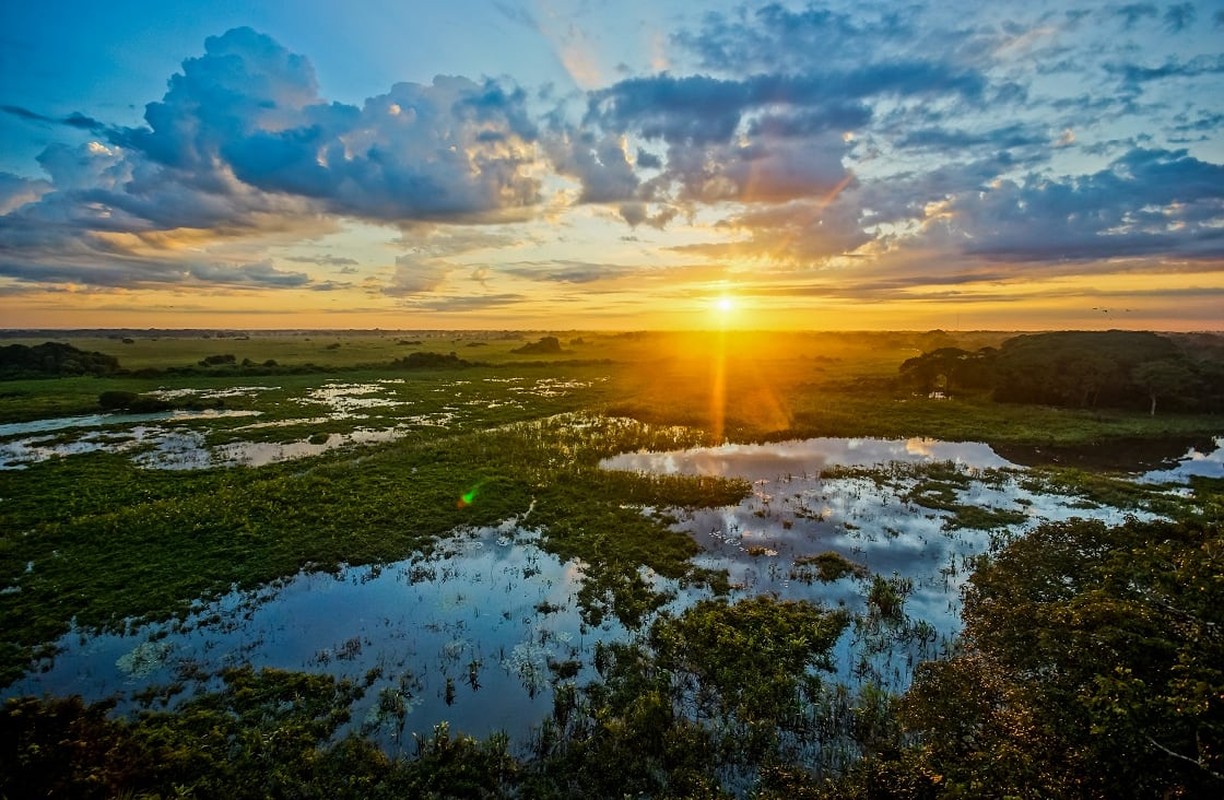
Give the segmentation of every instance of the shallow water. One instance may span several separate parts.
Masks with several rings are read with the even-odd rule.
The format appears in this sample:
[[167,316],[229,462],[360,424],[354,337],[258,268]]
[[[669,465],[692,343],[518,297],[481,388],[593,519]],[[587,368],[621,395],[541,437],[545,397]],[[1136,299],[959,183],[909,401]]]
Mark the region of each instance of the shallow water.
[[[317,671],[360,680],[372,668],[381,675],[354,711],[354,729],[366,728],[390,751],[442,721],[478,737],[502,729],[520,742],[551,710],[551,663],[579,661],[578,684],[594,678],[591,662],[596,641],[626,640],[633,634],[610,620],[597,629],[583,625],[576,602],[583,566],[546,554],[523,518],[492,528],[459,531],[436,546],[433,556],[385,565],[347,568],[336,574],[305,573],[255,592],[235,593],[200,608],[187,623],[143,626],[123,635],[68,634],[58,643],[62,651],[51,663],[5,690],[5,694],[79,693],[92,700],[172,682],[181,667],[199,668],[209,673],[235,665]],[[959,629],[959,594],[975,557],[988,550],[994,537],[1019,534],[1042,521],[1087,516],[1121,523],[1126,513],[1112,508],[1085,509],[1077,498],[1036,494],[1021,487],[1024,470],[981,472],[1004,462],[982,445],[958,445],[932,441],[816,440],[775,445],[737,446],[612,457],[604,465],[649,464],[664,472],[684,471],[748,477],[754,492],[737,506],[672,513],[703,549],[696,564],[729,572],[735,598],[763,594],[845,607],[862,617],[835,646],[836,680],[852,685],[868,679],[900,691],[908,685],[916,662],[935,656]],[[908,465],[956,458],[969,481],[955,492],[958,504],[1024,512],[1024,522],[994,531],[955,528],[950,513],[917,505],[911,494],[924,478]],[[905,619],[881,623],[865,601],[873,578],[848,576],[823,584],[796,560],[832,551],[897,585],[905,598]],[[655,588],[675,595],[665,611],[676,614],[711,593],[648,575]],[[882,464],[875,476],[822,479],[821,466]],[[197,431],[177,431],[184,460],[202,452]],[[402,721],[379,711],[380,697],[408,710]],[[159,457],[164,464],[174,449],[167,443]]]
[[1152,483],[1186,483],[1191,476],[1215,478],[1224,478],[1224,437],[1217,437],[1213,440],[1214,448],[1207,446],[1202,447],[1190,446],[1184,454],[1171,465],[1145,472],[1139,479],[1145,482]]
[[978,469],[1016,466],[999,456],[988,445],[977,443],[954,443],[922,438],[891,440],[864,438],[815,438],[765,444],[735,444],[656,453],[627,453],[604,459],[600,465],[606,469],[676,474],[735,476],[751,480],[771,479],[788,474],[814,474],[829,466],[872,467],[893,463],[930,463],[947,461]]
[[262,412],[247,410],[206,409],[197,411],[189,410],[182,410],[136,414],[109,413],[45,419],[22,423],[12,423],[0,425],[0,437],[5,437],[77,428],[91,428],[139,424],[151,422],[182,422],[236,417],[257,416]]
[[[147,686],[174,682],[177,671],[187,666],[211,671],[241,664],[329,673],[359,681],[373,668],[382,674],[354,711],[354,725],[372,727],[374,736],[392,751],[415,732],[427,734],[438,721],[449,720],[453,728],[481,736],[503,729],[521,738],[551,710],[550,665],[582,656],[600,639],[623,639],[628,634],[612,621],[595,630],[582,625],[574,603],[582,570],[538,549],[538,535],[511,522],[495,528],[462,531],[438,546],[436,555],[375,567],[351,567],[334,574],[310,572],[257,592],[234,593],[197,611],[185,624],[152,624],[123,635],[68,634],[58,642],[63,650],[46,672],[34,673],[5,690],[5,694],[81,694],[90,701]],[[398,691],[409,709],[401,731],[398,719],[378,716],[379,693]],[[448,677],[455,691],[451,704],[446,703]],[[594,675],[588,666],[575,680],[588,680]]]

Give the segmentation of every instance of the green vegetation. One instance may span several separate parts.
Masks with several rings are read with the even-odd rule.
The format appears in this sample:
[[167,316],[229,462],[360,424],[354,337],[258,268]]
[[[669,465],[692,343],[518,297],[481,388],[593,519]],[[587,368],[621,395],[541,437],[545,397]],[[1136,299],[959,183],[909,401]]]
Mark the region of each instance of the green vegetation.
[[958,651],[949,659],[923,665],[905,704],[905,722],[921,739],[909,768],[941,777],[940,792],[949,796],[1026,796],[1079,797],[1206,796],[1219,792],[1224,771],[1224,639],[1220,635],[1224,594],[1224,540],[1217,522],[1131,523],[1112,529],[1091,521],[1048,525],[1010,543],[975,572],[965,599],[965,628]]
[[79,375],[103,375],[115,372],[119,367],[118,359],[98,352],[85,352],[67,344],[50,342],[31,346],[16,344],[0,347],[0,380],[8,380],[35,377],[55,377]]
[[802,556],[794,560],[794,567],[791,573],[791,578],[809,583],[815,579],[828,583],[849,575],[858,578],[867,577],[867,570],[861,565],[856,564],[835,552],[829,551],[812,556]]
[[[1021,510],[968,505],[960,499],[970,480],[955,465],[825,470],[823,479],[866,478],[943,517],[945,529],[991,530],[996,552],[978,563],[964,600],[965,633],[944,658],[921,665],[914,688],[898,698],[867,681],[851,690],[821,676],[843,631],[885,640],[928,635],[905,616],[912,583],[876,575],[833,551],[797,559],[790,578],[808,583],[852,577],[867,606],[862,615],[765,597],[701,600],[680,615],[658,615],[668,598],[651,575],[727,592],[728,577],[694,565],[699,545],[673,527],[673,511],[736,504],[753,491],[742,479],[601,471],[599,459],[623,452],[825,435],[941,438],[1049,446],[1220,433],[1211,342],[1107,339],[1108,370],[1066,360],[1084,340],[975,334],[756,335],[590,334],[566,339],[583,361],[558,359],[561,338],[523,365],[523,337],[482,334],[233,336],[162,339],[133,332],[125,338],[75,338],[51,371],[13,370],[0,390],[0,423],[97,412],[214,406],[261,416],[211,420],[199,431],[206,443],[326,441],[329,434],[402,426],[394,441],[283,463],[177,472],[140,469],[127,453],[94,452],[0,472],[0,684],[19,679],[74,622],[84,631],[120,630],[137,621],[181,617],[209,599],[311,570],[391,562],[429,551],[452,530],[516,520],[540,532],[542,548],[585,565],[577,598],[588,626],[616,618],[638,638],[596,649],[593,676],[572,658],[549,662],[554,712],[530,743],[472,739],[443,726],[418,741],[414,755],[393,759],[356,734],[341,737],[350,705],[373,685],[305,674],[233,670],[206,677],[168,709],[122,716],[69,698],[8,700],[0,720],[0,796],[146,797],[655,796],[760,797],[1211,796],[1224,769],[1222,481],[1194,478],[1188,498],[1097,471],[1061,467],[974,477],[1078,496],[1086,503],[1160,513],[1177,522],[1132,522],[1115,529],[1078,520],[1010,538],[996,532],[1025,518]],[[357,417],[329,413],[320,398],[335,383],[373,385]],[[1012,390],[1043,363],[1062,381],[1022,399]],[[454,353],[479,346],[479,365]]]
[[1159,405],[1184,410],[1220,411],[1224,403],[1224,372],[1214,348],[1184,337],[1178,340],[1150,332],[1114,331],[1100,332],[1065,332],[1025,335],[1006,340],[997,348],[988,346],[972,352],[956,347],[943,347],[906,360],[899,368],[904,379],[923,392],[989,392],[996,401],[1080,408],[1146,408],[1153,417]]

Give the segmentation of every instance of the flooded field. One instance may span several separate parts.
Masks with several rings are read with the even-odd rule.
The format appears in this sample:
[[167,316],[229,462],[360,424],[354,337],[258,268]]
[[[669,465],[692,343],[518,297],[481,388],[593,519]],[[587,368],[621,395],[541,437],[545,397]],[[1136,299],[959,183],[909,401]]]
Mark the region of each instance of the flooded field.
[[[549,531],[534,524],[529,509],[494,526],[456,529],[429,552],[403,561],[300,574],[253,591],[235,592],[198,607],[183,621],[132,627],[120,635],[73,630],[56,643],[57,654],[3,693],[133,697],[153,687],[200,679],[204,689],[221,668],[246,664],[316,672],[369,681],[370,689],[355,709],[352,726],[396,752],[411,733],[425,733],[442,720],[479,737],[500,730],[522,741],[550,712],[557,687],[588,681],[600,643],[632,640],[646,629],[629,630],[611,617],[587,624],[580,596],[588,565],[543,550]],[[834,648],[836,678],[850,687],[870,683],[898,692],[908,687],[915,663],[938,655],[959,628],[959,593],[978,555],[1044,521],[1088,517],[1112,523],[1147,512],[1095,504],[1052,490],[984,444],[921,440],[823,439],[620,454],[601,460],[603,470],[668,475],[711,475],[749,480],[753,491],[738,505],[694,510],[646,507],[640,513],[664,517],[701,547],[694,564],[729,576],[731,598],[766,595],[848,609],[856,620]],[[103,447],[127,454],[141,467],[162,470],[241,465],[249,467],[394,440],[424,425],[446,430],[487,402],[512,403],[517,395],[564,392],[576,387],[560,382],[522,383],[509,378],[510,397],[491,401],[469,380],[441,387],[447,402],[419,415],[413,400],[397,395],[395,380],[369,384],[326,383],[292,402],[311,416],[249,422],[256,409],[143,419],[106,416],[4,429],[0,450],[8,468]],[[1134,475],[1136,481],[1177,483],[1194,474],[1220,474],[1224,441],[1216,439],[1214,451],[1191,450],[1163,468]],[[371,412],[390,409],[399,415],[396,423],[279,442],[255,440],[262,431],[341,420],[365,421]],[[642,567],[638,577],[667,600],[658,613],[676,614],[715,593],[711,587],[668,580]],[[597,419],[578,416],[564,422],[574,436],[593,429]],[[209,423],[219,423],[230,440],[211,444]],[[272,387],[244,387],[227,396],[257,397]],[[40,444],[42,434],[73,430],[56,443]]]
[[[0,469],[21,469],[38,462],[94,452],[124,452],[143,468],[175,470],[234,466],[253,467],[314,456],[340,448],[391,442],[413,431],[458,428],[485,421],[491,413],[522,410],[533,401],[563,397],[591,386],[592,381],[513,377],[433,382],[425,389],[394,377],[365,383],[327,382],[298,396],[286,396],[278,386],[237,386],[212,389],[155,389],[146,394],[158,400],[225,404],[239,402],[255,407],[243,409],[214,408],[135,414],[97,414],[0,425]],[[268,421],[234,424],[243,417],[278,416]],[[288,430],[293,439],[277,435]]]

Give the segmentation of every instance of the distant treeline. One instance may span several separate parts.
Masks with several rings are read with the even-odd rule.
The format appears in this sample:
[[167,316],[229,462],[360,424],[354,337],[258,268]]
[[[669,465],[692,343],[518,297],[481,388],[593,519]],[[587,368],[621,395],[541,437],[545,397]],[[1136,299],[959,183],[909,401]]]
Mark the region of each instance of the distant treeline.
[[0,380],[7,380],[56,376],[103,375],[113,374],[120,369],[118,358],[97,352],[86,352],[67,344],[50,342],[32,346],[16,344],[0,347]]
[[1224,410],[1224,360],[1217,348],[1205,347],[1189,336],[1178,341],[1152,332],[1111,331],[1103,332],[1064,332],[1023,335],[1006,340],[999,348],[987,347],[974,351],[944,346],[905,361],[900,368],[903,381],[922,392],[965,393],[988,393],[995,401],[1081,408],[1143,408],[1155,415],[1157,408],[1214,413]]

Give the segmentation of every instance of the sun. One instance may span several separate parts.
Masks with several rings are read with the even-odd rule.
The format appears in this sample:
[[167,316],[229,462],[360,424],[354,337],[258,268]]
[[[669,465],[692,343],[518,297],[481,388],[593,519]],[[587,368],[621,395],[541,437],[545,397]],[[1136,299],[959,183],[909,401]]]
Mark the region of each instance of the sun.
[[727,314],[735,310],[736,303],[733,297],[723,295],[715,300],[715,307],[720,313]]

